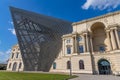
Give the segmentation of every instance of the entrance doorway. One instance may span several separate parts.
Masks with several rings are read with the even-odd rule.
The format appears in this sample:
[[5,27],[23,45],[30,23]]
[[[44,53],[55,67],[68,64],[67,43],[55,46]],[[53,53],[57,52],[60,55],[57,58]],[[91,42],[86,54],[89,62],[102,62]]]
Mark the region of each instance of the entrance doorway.
[[13,65],[12,71],[16,71],[17,65],[16,61]]
[[98,64],[99,74],[105,74],[103,75],[111,74],[111,67],[109,61],[108,61],[104,59],[103,59],[99,61]]

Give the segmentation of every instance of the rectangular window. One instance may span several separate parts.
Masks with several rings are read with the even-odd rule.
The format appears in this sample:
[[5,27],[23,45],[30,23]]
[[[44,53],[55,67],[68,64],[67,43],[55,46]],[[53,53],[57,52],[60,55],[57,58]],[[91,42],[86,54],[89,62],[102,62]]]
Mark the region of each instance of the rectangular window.
[[84,52],[83,47],[83,45],[80,45],[79,48],[79,52],[82,53]]
[[71,47],[67,47],[67,54],[71,54]]
[[70,43],[71,41],[72,40],[68,39],[67,38],[66,43]]
[[56,62],[54,62],[53,65],[53,69],[56,69]]

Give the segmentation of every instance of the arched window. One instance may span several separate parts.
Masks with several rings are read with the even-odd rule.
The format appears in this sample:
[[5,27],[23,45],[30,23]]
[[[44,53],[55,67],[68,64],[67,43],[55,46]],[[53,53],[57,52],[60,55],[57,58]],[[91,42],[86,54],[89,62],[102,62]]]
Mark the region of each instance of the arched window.
[[56,62],[54,62],[53,65],[53,69],[56,69]]
[[16,71],[17,67],[17,63],[16,62],[13,64],[12,71]]
[[16,56],[17,59],[19,57],[19,53],[17,53]]
[[20,61],[19,66],[19,70],[22,66],[22,63]]
[[84,69],[84,62],[85,61],[81,60],[79,62],[79,69]]
[[67,61],[67,69],[70,69],[71,67],[71,62],[69,61]]
[[14,53],[12,53],[12,58],[11,56],[12,60],[14,56]]
[[11,62],[9,65],[9,68],[11,68]]

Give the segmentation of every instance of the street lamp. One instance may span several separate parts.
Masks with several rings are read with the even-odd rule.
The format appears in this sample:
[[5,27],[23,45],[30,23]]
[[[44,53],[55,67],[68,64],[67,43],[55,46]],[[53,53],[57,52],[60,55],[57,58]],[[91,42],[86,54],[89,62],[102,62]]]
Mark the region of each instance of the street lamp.
[[70,78],[72,75],[72,67],[71,60],[71,56],[69,57],[70,63]]

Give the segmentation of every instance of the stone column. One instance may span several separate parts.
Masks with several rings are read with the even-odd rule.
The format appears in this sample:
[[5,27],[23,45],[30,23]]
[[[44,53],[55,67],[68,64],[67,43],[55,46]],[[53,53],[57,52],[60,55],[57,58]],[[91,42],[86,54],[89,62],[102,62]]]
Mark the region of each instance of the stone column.
[[66,39],[62,38],[62,50],[63,54],[61,55],[65,55],[65,40]]
[[120,48],[120,42],[117,29],[115,29],[115,33],[116,39],[118,46],[119,50]]
[[88,32],[86,35],[86,42],[87,52],[89,52],[89,41]]
[[72,37],[73,41],[73,53],[75,53],[75,37],[74,36]]
[[84,34],[83,33],[83,37],[84,47],[84,52],[86,52],[86,38]]
[[76,48],[78,48],[77,45],[77,36],[75,34],[75,52],[76,54],[78,49]]
[[93,53],[93,46],[92,37],[92,33],[90,36],[90,47],[92,48],[90,48]]
[[109,50],[112,50],[112,46],[110,36],[110,31],[106,31],[107,36],[109,44],[108,43],[109,47]]
[[115,40],[114,30],[112,29],[110,33],[111,37],[111,39],[113,50],[117,49],[117,46]]

